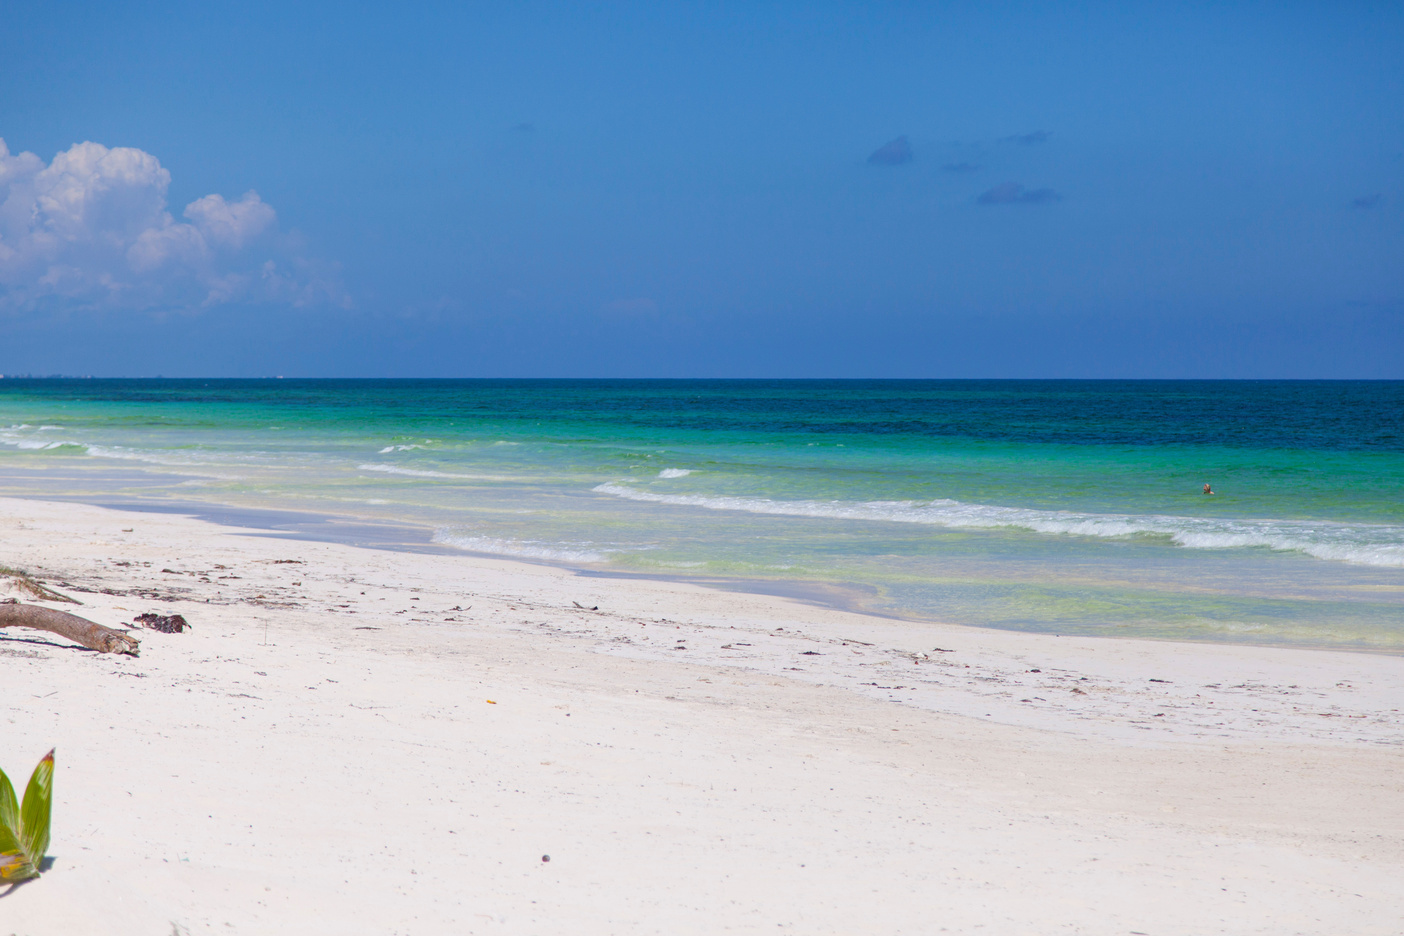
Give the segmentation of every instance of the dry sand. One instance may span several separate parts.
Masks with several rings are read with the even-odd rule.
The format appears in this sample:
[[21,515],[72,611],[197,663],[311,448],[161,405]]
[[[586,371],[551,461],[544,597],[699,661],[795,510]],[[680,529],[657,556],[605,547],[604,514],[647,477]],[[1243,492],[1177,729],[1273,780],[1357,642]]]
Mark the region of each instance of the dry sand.
[[0,563],[28,568],[85,605],[75,611],[112,627],[142,611],[185,614],[195,629],[177,636],[145,631],[140,659],[96,655],[38,631],[0,630],[0,763],[18,784],[50,746],[58,747],[51,871],[0,896],[0,935],[243,933],[369,934],[822,933],[1390,934],[1404,932],[1404,659],[1380,655],[1047,636],[901,622],[679,583],[591,577],[523,563],[292,541],[182,517],[0,499]]

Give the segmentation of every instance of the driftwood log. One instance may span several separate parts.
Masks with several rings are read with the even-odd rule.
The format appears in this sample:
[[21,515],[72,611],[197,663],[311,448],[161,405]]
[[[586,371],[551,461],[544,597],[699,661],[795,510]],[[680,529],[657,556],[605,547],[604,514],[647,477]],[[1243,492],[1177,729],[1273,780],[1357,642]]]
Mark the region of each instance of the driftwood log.
[[135,656],[139,655],[139,641],[126,633],[106,627],[69,613],[35,605],[11,602],[0,603],[0,628],[15,626],[32,628],[52,632],[92,650],[108,653],[123,653]]

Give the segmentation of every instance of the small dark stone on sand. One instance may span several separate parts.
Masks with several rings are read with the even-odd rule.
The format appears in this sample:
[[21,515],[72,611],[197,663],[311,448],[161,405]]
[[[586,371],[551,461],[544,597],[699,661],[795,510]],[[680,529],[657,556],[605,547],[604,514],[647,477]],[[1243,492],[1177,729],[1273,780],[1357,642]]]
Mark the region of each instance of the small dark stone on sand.
[[543,863],[547,863],[551,860],[549,855],[542,855],[541,859]]

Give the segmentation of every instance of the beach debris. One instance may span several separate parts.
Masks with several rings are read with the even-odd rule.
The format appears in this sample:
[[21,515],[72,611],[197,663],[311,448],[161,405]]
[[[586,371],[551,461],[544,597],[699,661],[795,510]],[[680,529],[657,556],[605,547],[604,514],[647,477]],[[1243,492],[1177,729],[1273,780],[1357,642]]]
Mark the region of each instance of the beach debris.
[[139,640],[125,632],[112,629],[69,613],[39,606],[17,603],[0,604],[0,627],[17,626],[49,631],[66,638],[88,649],[108,653],[120,653],[139,656]]
[[575,608],[583,610],[596,611],[600,610],[598,606],[591,606],[589,607],[582,605],[579,602],[571,601]]
[[497,704],[497,702],[493,700],[489,699],[484,701],[488,704],[493,704],[493,705]]
[[951,652],[955,652],[954,650],[943,648],[935,647],[937,648],[933,648],[933,652],[947,653]]
[[273,560],[273,564],[305,564],[305,560],[285,559],[281,559],[277,560]]
[[37,765],[25,790],[22,806],[17,802],[13,786],[4,772],[0,770],[0,881],[14,883],[39,876],[50,839],[54,752],[52,749]]
[[819,651],[805,651],[800,655],[823,655]]
[[142,613],[133,618],[133,622],[154,630],[164,633],[180,633],[192,626],[180,614],[162,615],[151,613]]
[[50,601],[81,604],[78,600],[54,591],[35,579],[28,573],[20,569],[0,566],[0,591],[8,591],[33,600]]

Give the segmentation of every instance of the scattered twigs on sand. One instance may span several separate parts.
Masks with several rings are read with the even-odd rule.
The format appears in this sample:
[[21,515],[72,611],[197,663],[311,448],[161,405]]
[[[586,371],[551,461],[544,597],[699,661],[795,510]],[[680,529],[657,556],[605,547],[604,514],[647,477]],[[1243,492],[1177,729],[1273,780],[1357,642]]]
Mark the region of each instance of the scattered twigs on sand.
[[75,599],[52,590],[36,580],[30,575],[22,570],[0,565],[0,578],[10,580],[10,587],[22,594],[38,600],[62,602],[76,604],[82,604]]
[[139,654],[139,641],[127,633],[109,628],[69,613],[34,605],[16,603],[12,601],[0,603],[0,628],[15,626],[32,628],[52,632],[68,639],[88,649],[106,653]]

